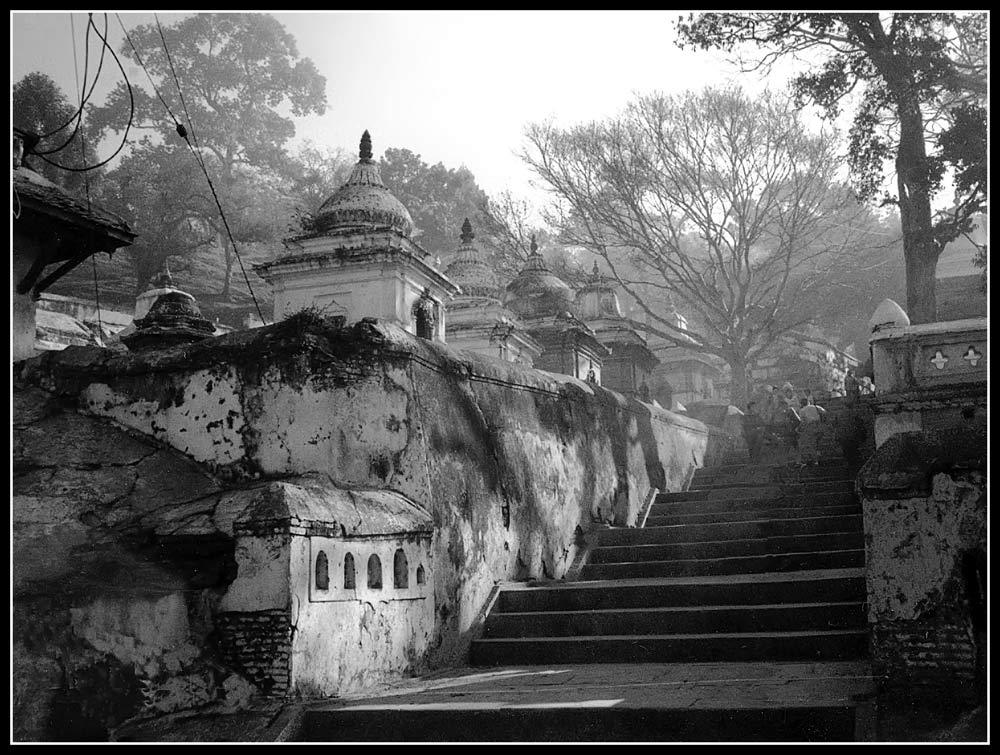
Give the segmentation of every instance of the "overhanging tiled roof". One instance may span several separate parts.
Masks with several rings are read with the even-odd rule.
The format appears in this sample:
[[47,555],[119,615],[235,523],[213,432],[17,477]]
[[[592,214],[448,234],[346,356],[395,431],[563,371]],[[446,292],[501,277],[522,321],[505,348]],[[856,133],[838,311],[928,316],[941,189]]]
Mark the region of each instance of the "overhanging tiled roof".
[[28,208],[57,218],[65,222],[93,231],[99,231],[110,237],[109,246],[115,241],[119,242],[116,247],[130,245],[136,236],[125,220],[117,215],[73,195],[29,168],[22,166],[13,171],[13,186],[15,193],[15,205],[19,202],[22,210]]

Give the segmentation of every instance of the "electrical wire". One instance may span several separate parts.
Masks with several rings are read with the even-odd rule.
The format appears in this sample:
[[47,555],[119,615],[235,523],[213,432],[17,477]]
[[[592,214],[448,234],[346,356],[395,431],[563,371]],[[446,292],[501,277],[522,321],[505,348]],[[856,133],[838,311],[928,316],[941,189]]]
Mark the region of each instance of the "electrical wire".
[[138,63],[145,73],[156,95],[176,125],[180,125],[177,119],[169,105],[161,94],[147,68],[138,50],[133,43],[129,34],[121,19],[119,13],[115,15],[126,39],[134,54]]
[[106,159],[94,165],[77,168],[62,165],[51,160],[43,155],[39,155],[42,160],[58,168],[72,172],[85,172],[102,167],[113,160],[121,151],[127,142],[127,138],[134,121],[135,107],[134,95],[131,84],[123,66],[112,46],[108,44],[106,36],[102,36],[91,18],[89,23],[112,56],[118,66],[127,87],[130,103],[129,119],[124,131],[121,142],[115,152]]
[[[41,150],[35,148],[32,153],[39,156],[53,154],[62,150],[72,142],[79,130],[83,117],[84,107],[89,101],[93,93],[102,71],[107,47],[102,45],[99,63],[92,84],[84,96],[89,65],[89,34],[92,23],[88,23],[87,30],[85,53],[84,78],[84,85],[81,91],[81,104],[79,108],[67,123],[43,137],[39,137],[39,141],[60,131],[76,119],[76,124],[72,132],[60,146],[51,149]],[[79,88],[79,72],[76,59],[75,27],[71,16],[71,28],[73,36],[74,62],[77,84]],[[104,32],[106,37],[108,30],[107,13],[105,17]],[[88,14],[91,18],[93,14]]]
[[[74,65],[76,76],[77,85],[79,88],[79,75],[76,46],[74,17],[70,13],[71,35],[74,57]],[[55,129],[39,136],[39,140],[44,139],[55,134],[64,129],[71,123],[78,118],[80,114],[80,109],[71,116],[62,125]],[[84,80],[85,82],[88,74],[89,58],[89,34],[90,28],[88,24],[87,31],[85,57]]]
[[[86,88],[86,75],[87,67],[85,63],[84,85],[80,86],[79,69],[76,63],[77,56],[76,51],[75,26],[72,21],[71,14],[71,30],[74,53],[74,66],[77,86],[80,91],[80,99],[79,118],[73,133],[74,137],[81,126],[83,119],[84,105],[87,97]],[[96,254],[91,254],[94,288],[94,293],[98,324],[97,342],[99,346],[104,346],[104,334],[101,313],[98,276],[96,261]],[[92,211],[92,205],[88,173],[84,173],[84,179],[88,210]],[[85,135],[81,132],[80,141],[81,160],[86,163],[86,148]],[[87,49],[84,57],[89,57],[89,33],[92,25],[92,14],[88,14],[89,20],[85,40]],[[107,33],[107,17],[105,13],[105,40]],[[95,85],[100,73],[100,66],[94,80]],[[101,64],[102,64],[106,45],[102,50]],[[72,135],[66,144],[73,139]],[[93,29],[96,33],[96,25]]]
[[[186,104],[176,71],[166,42],[164,34],[157,15],[154,12],[154,17],[161,40],[167,59],[181,102],[195,146],[198,148],[200,158],[200,148],[190,115],[188,110]],[[178,124],[178,132],[184,139],[186,136],[182,131],[182,126]]]
[[212,180],[200,152],[200,146],[196,149],[197,139],[178,78],[161,25],[155,13],[154,16],[167,59],[169,67],[191,130],[191,135],[196,145],[192,144],[184,127],[171,115],[174,120],[178,134],[183,138],[194,155],[204,174],[215,202],[249,292],[261,321],[266,322],[258,301],[255,295],[236,242],[231,230]]

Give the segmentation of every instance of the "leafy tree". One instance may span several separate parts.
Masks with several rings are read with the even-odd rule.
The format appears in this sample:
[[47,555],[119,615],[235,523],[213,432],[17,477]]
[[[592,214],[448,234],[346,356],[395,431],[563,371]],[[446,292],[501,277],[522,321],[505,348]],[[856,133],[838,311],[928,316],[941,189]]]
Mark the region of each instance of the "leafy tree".
[[446,168],[441,162],[430,166],[409,149],[388,148],[380,161],[381,175],[386,186],[409,210],[415,226],[414,239],[431,254],[444,256],[452,251],[458,242],[462,223],[467,216],[478,227],[480,207],[487,201],[486,195],[478,185],[472,172],[464,166],[457,169]]
[[311,231],[316,211],[337,189],[345,183],[356,161],[356,156],[352,156],[341,148],[332,149],[320,147],[307,141],[291,156],[286,173],[289,185],[289,192],[294,205],[288,231],[294,235]]
[[[708,90],[678,97],[644,96],[634,101],[621,116],[563,131],[545,123],[529,126],[524,158],[558,199],[550,220],[563,242],[597,254],[647,318],[645,323],[634,323],[672,344],[721,356],[732,367],[734,404],[746,401],[748,365],[783,334],[815,318],[808,306],[841,270],[851,268],[864,253],[865,237],[857,221],[868,212],[836,178],[835,146],[830,137],[806,133],[792,102],[768,95],[751,99],[737,90]],[[681,330],[671,313],[675,306],[689,316],[689,330]]]
[[[143,230],[126,252],[131,262],[137,294],[146,289],[149,282],[169,260],[174,271],[185,269],[188,254],[214,242],[214,236],[202,219],[208,189],[196,163],[186,149],[178,145],[154,145],[147,137],[106,176],[101,197],[102,204],[126,219],[132,227]],[[185,191],[176,191],[179,186],[190,187]]]
[[[136,87],[133,127],[153,133],[168,147],[184,146],[173,117],[182,122],[191,142],[206,163],[237,242],[252,242],[266,235],[276,238],[285,228],[281,221],[267,229],[254,220],[266,202],[254,198],[259,187],[265,195],[273,192],[272,182],[286,170],[288,158],[285,145],[294,134],[294,122],[282,113],[287,107],[294,116],[326,112],[325,80],[309,59],[300,59],[294,39],[275,18],[266,14],[195,14],[161,30],[156,24],[139,26],[128,33],[139,55],[127,41],[120,52],[137,63],[140,57],[174,116],[172,116],[155,95]],[[225,300],[231,296],[230,282],[235,261],[233,249],[210,195],[202,195],[200,187],[208,188],[203,178],[196,193],[206,201],[199,205],[200,220],[217,233],[225,267],[221,295]],[[129,98],[123,85],[110,94],[106,106],[96,109],[91,120],[103,132],[120,130],[124,115],[129,113]],[[173,184],[171,191],[182,194],[195,192],[193,182]]]
[[[79,108],[71,104],[65,94],[48,75],[36,71],[26,75],[14,85],[12,93],[12,119],[14,125],[42,138],[34,148],[36,155],[26,157],[26,162],[31,168],[55,183],[73,192],[84,191],[85,183],[83,173],[64,170],[55,166],[52,162],[72,168],[79,168],[97,163],[93,141],[85,141],[83,127],[79,127],[77,116]],[[50,162],[42,159],[41,155],[45,156]]]
[[[946,243],[971,230],[973,217],[986,208],[986,14],[963,16],[947,13],[702,13],[678,25],[681,44],[731,51],[747,43],[767,51],[751,67],[768,70],[779,58],[813,52],[822,54],[822,63],[792,80],[793,89],[801,102],[812,101],[833,118],[852,92],[861,91],[850,135],[849,163],[854,184],[862,198],[876,198],[882,191],[886,161],[894,162],[896,193],[886,193],[881,200],[899,205],[906,270],[908,315],[916,323],[936,319],[934,285],[937,260]],[[951,168],[954,194],[948,209],[935,213],[932,204],[943,188]]]

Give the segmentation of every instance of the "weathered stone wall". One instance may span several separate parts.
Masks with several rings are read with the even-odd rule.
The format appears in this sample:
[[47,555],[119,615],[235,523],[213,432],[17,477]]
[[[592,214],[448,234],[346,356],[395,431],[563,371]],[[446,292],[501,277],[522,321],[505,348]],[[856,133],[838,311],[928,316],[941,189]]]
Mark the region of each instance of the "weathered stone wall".
[[[76,490],[70,496],[76,509],[65,517],[70,536],[87,537],[107,520],[127,523],[155,545],[181,533],[198,541],[221,537],[230,545],[226,563],[262,563],[242,549],[253,547],[245,536],[233,539],[233,524],[247,500],[223,487],[245,486],[249,481],[319,472],[341,488],[390,488],[427,509],[433,520],[432,563],[427,565],[433,630],[417,620],[417,642],[396,637],[391,601],[354,606],[344,619],[377,630],[378,641],[357,650],[365,665],[401,670],[401,657],[410,669],[462,662],[496,583],[505,579],[562,578],[573,559],[580,532],[602,522],[632,525],[650,487],[680,490],[705,457],[709,431],[700,422],[659,410],[572,378],[533,371],[413,338],[396,328],[364,322],[339,332],[315,317],[301,316],[257,331],[236,333],[193,346],[138,355],[75,347],[30,361],[18,370],[18,382],[43,388],[79,412],[109,419],[183,453],[213,475],[198,496],[178,495],[178,480],[155,466],[145,470],[139,457],[128,480],[104,480],[102,467],[91,485],[105,507],[90,520]],[[288,571],[247,582],[220,568],[218,585],[229,586],[213,616],[219,620],[236,607],[239,613],[286,610],[296,632],[306,628],[297,621],[331,607],[295,607],[303,576],[293,585]],[[257,662],[221,652],[252,677],[278,682],[274,666],[261,676],[267,650]],[[48,501],[66,462],[57,455],[47,458],[52,472],[36,481]],[[84,455],[132,436],[117,431],[77,443]],[[344,665],[329,672],[351,685],[370,682]],[[319,651],[299,638],[292,658],[314,659]],[[230,647],[243,643],[244,619],[232,619]],[[153,443],[135,441],[170,460],[184,458]],[[301,545],[288,544],[287,564],[295,565]],[[307,621],[319,631],[328,615],[317,613]],[[37,522],[49,523],[54,515],[45,510]],[[311,681],[300,692],[317,690]]]
[[39,390],[14,391],[13,564],[13,719],[15,740],[100,740],[125,720],[206,705],[240,706],[253,691],[252,685],[215,662],[210,648],[219,599],[234,570],[233,545],[214,526],[197,535],[171,535],[200,517],[209,517],[225,498],[217,482],[181,454],[125,432],[108,421],[84,417]]
[[932,433],[908,433],[890,438],[865,465],[859,477],[865,527],[869,622],[872,628],[872,656],[875,669],[888,691],[930,695],[946,694],[963,700],[975,697],[985,655],[985,580],[986,518],[985,429],[980,423],[963,429]]

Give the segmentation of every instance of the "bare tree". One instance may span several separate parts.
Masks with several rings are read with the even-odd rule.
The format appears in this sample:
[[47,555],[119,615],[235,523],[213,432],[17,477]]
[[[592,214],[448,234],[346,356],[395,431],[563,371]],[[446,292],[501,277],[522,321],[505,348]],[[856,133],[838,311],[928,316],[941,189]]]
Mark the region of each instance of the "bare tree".
[[[907,312],[914,323],[936,320],[935,279],[937,261],[946,243],[969,233],[987,206],[987,127],[988,17],[986,13],[915,13],[911,12],[767,13],[702,13],[678,24],[679,44],[734,51],[750,44],[760,52],[758,59],[744,63],[744,70],[770,71],[775,61],[792,56],[819,59],[811,69],[797,75],[790,83],[799,101],[816,103],[829,117],[839,116],[842,105],[855,102],[848,157],[853,184],[863,198],[899,205],[907,279]],[[895,171],[895,193],[886,188],[885,170],[890,163]],[[945,209],[935,209],[949,183],[954,194]]]
[[480,208],[480,218],[483,225],[480,235],[488,239],[489,245],[493,251],[493,264],[499,275],[506,279],[512,278],[519,270],[530,253],[531,238],[541,230],[531,220],[531,206],[525,200],[517,198],[508,189],[494,197],[488,197]]
[[[620,117],[563,131],[546,124],[529,125],[524,158],[558,198],[549,221],[560,230],[560,240],[596,253],[647,318],[635,324],[673,344],[721,356],[732,369],[733,403],[744,404],[748,393],[748,366],[783,334],[815,319],[809,305],[840,272],[862,264],[870,213],[836,177],[838,162],[833,141],[828,135],[807,133],[790,101],[771,95],[750,98],[738,90],[707,90],[678,97],[640,96]],[[670,312],[674,305],[692,317],[687,331],[680,329]]]

